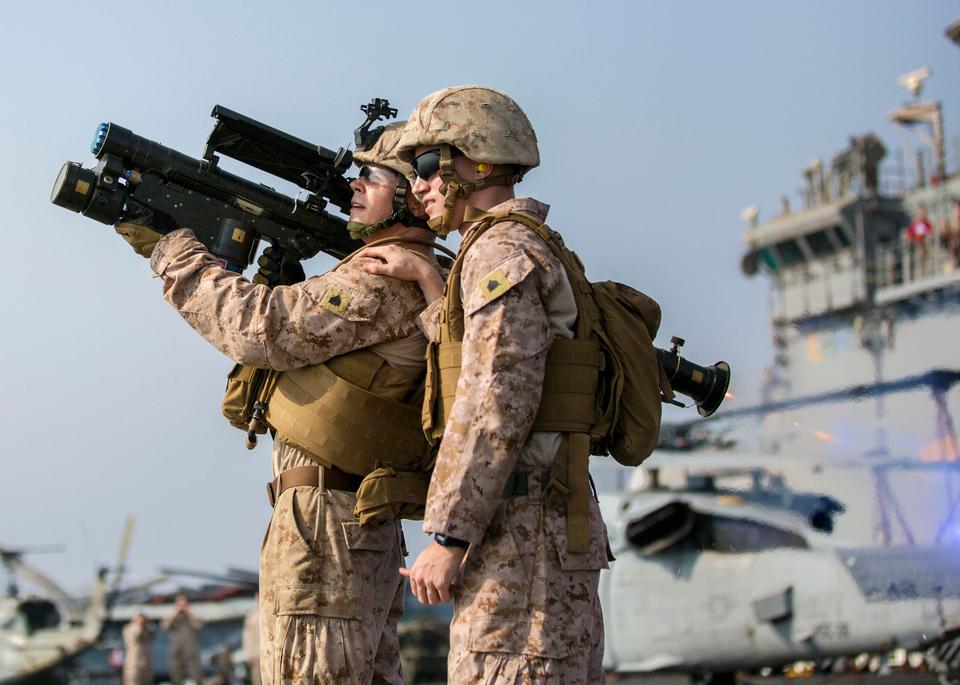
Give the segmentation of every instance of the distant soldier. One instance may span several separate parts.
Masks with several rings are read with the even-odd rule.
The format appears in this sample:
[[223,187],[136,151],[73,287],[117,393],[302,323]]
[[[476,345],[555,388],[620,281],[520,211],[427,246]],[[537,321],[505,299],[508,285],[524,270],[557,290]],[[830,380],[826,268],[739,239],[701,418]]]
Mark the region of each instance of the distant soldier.
[[198,634],[203,622],[191,612],[187,598],[183,595],[177,595],[174,614],[162,622],[162,628],[170,634],[170,675],[172,685],[183,685],[186,675],[198,685],[201,681],[201,675],[198,652]]
[[255,604],[247,613],[244,620],[242,636],[242,647],[249,670],[251,685],[260,685],[261,681],[260,666],[259,638],[260,628],[259,594],[255,599]]
[[123,685],[151,685],[154,681],[154,668],[151,650],[155,637],[155,632],[143,613],[137,613],[123,629],[122,634],[124,645],[123,674],[122,679]]

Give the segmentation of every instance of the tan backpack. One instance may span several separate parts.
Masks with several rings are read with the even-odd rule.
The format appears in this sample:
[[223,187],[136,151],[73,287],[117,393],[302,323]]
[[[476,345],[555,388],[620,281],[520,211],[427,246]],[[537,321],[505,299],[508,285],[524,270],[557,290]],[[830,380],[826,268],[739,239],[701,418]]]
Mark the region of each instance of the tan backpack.
[[[547,359],[548,382],[540,412],[532,429],[578,432],[589,426],[590,454],[613,456],[622,465],[636,466],[651,454],[658,441],[661,412],[661,394],[673,400],[673,394],[652,342],[660,325],[660,308],[654,300],[629,286],[611,281],[592,283],[588,281],[582,263],[575,253],[565,247],[561,236],[528,213],[486,214],[464,244],[448,280],[447,310],[441,315],[454,327],[453,341],[462,335],[462,309],[459,279],[464,256],[474,241],[495,224],[507,221],[517,222],[532,230],[549,246],[564,268],[573,291],[578,311],[574,341],[556,341]],[[428,377],[428,396],[424,417],[428,437],[437,438],[441,433],[455,393],[455,379],[434,385]],[[591,366],[588,341],[601,346],[602,358],[596,365],[599,381],[587,382],[583,385],[597,388],[592,409],[576,401],[586,390],[572,387],[571,372],[564,370],[562,358],[579,357],[577,364]],[[438,362],[442,366],[452,364],[459,366],[458,349],[449,363],[443,359],[450,354],[440,350]],[[551,416],[565,416],[566,426],[549,421]],[[582,353],[576,352],[578,345],[585,346]]]

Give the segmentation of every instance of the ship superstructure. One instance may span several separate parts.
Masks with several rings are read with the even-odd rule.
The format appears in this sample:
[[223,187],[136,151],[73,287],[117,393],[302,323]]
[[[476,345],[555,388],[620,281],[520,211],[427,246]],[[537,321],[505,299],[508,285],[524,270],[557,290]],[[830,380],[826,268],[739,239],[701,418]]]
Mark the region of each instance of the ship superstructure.
[[774,356],[761,389],[761,452],[788,458],[790,454],[863,455],[877,465],[861,489],[874,500],[875,512],[846,531],[850,536],[908,542],[941,539],[950,534],[960,503],[960,475],[956,470],[960,458],[952,418],[960,408],[960,392],[952,390],[960,379],[960,174],[947,164],[939,103],[919,101],[919,90],[929,70],[918,70],[901,78],[916,99],[891,113],[891,119],[904,126],[928,127],[932,135],[928,149],[921,148],[909,173],[901,155],[893,166],[881,164],[887,149],[872,133],[856,137],[827,164],[817,159],[804,170],[803,208],[793,212],[785,199],[778,217],[758,224],[755,210],[744,215],[751,222],[744,235],[747,250],[741,266],[746,275],[764,274],[770,285],[769,305]]

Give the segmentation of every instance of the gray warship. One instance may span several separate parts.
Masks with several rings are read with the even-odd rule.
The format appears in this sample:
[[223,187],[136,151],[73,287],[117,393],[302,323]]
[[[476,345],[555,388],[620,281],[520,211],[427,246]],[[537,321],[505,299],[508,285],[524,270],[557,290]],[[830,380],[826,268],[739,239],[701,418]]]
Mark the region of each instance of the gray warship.
[[881,140],[871,133],[852,137],[848,146],[825,163],[816,158],[803,172],[802,208],[793,212],[784,197],[779,215],[761,224],[754,207],[744,211],[746,252],[740,266],[747,276],[761,276],[769,283],[769,307],[774,355],[761,386],[761,406],[725,413],[750,425],[756,452],[783,461],[803,457],[814,466],[793,468],[794,481],[842,497],[853,514],[840,520],[837,532],[847,538],[886,544],[940,542],[960,537],[960,457],[953,418],[960,403],[955,387],[960,378],[960,179],[955,148],[947,155],[940,102],[920,98],[929,69],[918,69],[899,78],[913,99],[890,112],[891,121],[924,141],[910,153],[899,152],[891,158]]

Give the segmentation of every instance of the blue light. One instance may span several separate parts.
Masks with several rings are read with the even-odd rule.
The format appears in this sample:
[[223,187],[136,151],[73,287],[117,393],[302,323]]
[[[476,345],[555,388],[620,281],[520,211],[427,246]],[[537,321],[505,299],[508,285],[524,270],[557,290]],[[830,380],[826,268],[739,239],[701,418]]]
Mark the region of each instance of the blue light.
[[109,125],[108,123],[101,123],[97,129],[91,145],[91,152],[96,156],[99,152],[105,140]]

